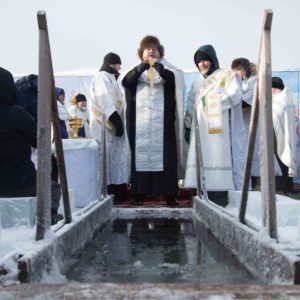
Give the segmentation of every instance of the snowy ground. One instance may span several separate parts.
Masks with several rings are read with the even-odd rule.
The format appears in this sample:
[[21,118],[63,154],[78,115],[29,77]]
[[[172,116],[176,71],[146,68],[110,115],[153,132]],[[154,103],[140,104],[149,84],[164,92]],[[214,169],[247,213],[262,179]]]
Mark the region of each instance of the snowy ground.
[[[0,283],[5,280],[4,284],[10,284],[10,282],[16,280],[18,272],[16,260],[17,261],[20,254],[26,254],[26,256],[34,256],[44,248],[51,244],[56,244],[57,238],[67,233],[78,224],[84,220],[91,219],[91,215],[96,211],[100,211],[107,212],[107,207],[106,203],[110,203],[110,196],[103,201],[93,201],[83,208],[75,210],[72,215],[72,222],[69,224],[64,224],[64,219],[55,225],[51,226],[51,230],[47,231],[43,240],[37,241],[35,239],[36,229],[34,226],[30,226],[30,221],[25,226],[28,215],[23,215],[21,225],[18,224],[14,227],[9,227],[7,222],[0,232],[0,272],[3,265],[10,271],[4,278],[0,276]],[[57,266],[53,266],[52,271],[53,274],[45,274],[42,282],[49,283],[61,283],[65,281],[58,270]],[[92,238],[93,230],[88,233],[84,233],[85,236]],[[107,217],[102,217],[103,221],[107,219]],[[82,241],[81,240],[76,244],[80,245]],[[53,264],[56,265],[56,261],[53,261]]]
[[[278,230],[278,239],[280,243],[285,244],[290,244],[292,248],[300,248],[300,201],[284,196],[280,195],[276,195],[277,222]],[[246,214],[246,220],[253,224],[258,228],[261,228],[262,220],[262,215],[261,192],[249,192],[248,196],[248,200]],[[229,192],[229,205],[224,209],[229,213],[237,217],[239,210],[241,198],[241,192],[235,191]]]
[[[283,196],[277,195],[277,216],[279,239],[280,244],[286,248],[297,250],[300,249],[300,201]],[[3,228],[0,232],[0,263],[8,256],[10,256],[14,253],[20,253],[31,252],[37,245],[37,243],[41,244],[43,242],[35,242],[35,228],[28,223],[27,226],[22,224],[12,228]],[[249,195],[248,205],[246,215],[246,219],[257,227],[261,227],[261,205],[260,192],[250,192]],[[237,216],[239,208],[241,193],[234,191],[236,192],[230,192],[229,200],[229,204],[225,209],[229,214]],[[73,217],[74,221],[78,220],[84,217],[86,208],[85,209],[74,212]],[[63,222],[62,220],[60,223],[52,227],[52,232],[49,232],[47,239],[53,238],[55,230],[62,226]],[[124,217],[124,211],[119,210],[114,212],[114,217]],[[142,217],[149,216],[150,210],[146,212],[141,208],[138,210]],[[132,213],[136,215],[137,211],[128,210],[128,214],[132,217]],[[177,214],[175,209],[172,213],[173,218]],[[190,209],[185,212],[186,215],[190,215]],[[64,226],[63,230],[67,230],[68,226]],[[49,278],[45,280],[49,283]]]

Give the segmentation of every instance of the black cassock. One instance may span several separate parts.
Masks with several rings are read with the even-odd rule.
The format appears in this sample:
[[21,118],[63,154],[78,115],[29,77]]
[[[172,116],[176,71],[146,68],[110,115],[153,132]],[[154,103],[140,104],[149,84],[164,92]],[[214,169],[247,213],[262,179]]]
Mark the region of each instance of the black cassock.
[[127,73],[122,82],[125,89],[126,101],[126,118],[129,141],[131,149],[131,176],[132,194],[153,194],[172,195],[176,196],[178,191],[177,162],[177,152],[175,130],[175,113],[176,109],[175,90],[175,78],[173,72],[165,69],[161,76],[164,80],[164,100],[164,126],[163,149],[163,167],[164,171],[154,172],[137,172],[135,165],[135,145],[136,123],[136,95],[138,80],[141,75],[136,67]]

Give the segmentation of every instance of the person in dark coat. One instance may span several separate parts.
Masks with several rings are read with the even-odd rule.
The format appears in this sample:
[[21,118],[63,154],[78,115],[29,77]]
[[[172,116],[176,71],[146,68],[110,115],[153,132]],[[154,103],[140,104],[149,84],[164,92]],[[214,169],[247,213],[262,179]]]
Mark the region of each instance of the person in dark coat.
[[[35,119],[21,107],[16,104],[16,91],[13,77],[10,72],[0,67],[0,197],[32,197],[36,196],[36,170],[31,158],[31,147],[37,148],[37,128]],[[60,190],[60,186],[57,182],[52,182],[52,192],[51,213],[52,225],[63,217],[57,213],[61,194]]]
[[141,63],[128,72],[122,81],[125,91],[127,105],[126,112],[126,116],[128,135],[131,148],[131,182],[134,204],[138,205],[142,204],[146,195],[151,194],[162,194],[169,205],[177,205],[176,197],[178,192],[177,159],[175,129],[175,112],[176,108],[175,91],[175,78],[174,73],[166,68],[161,62],[164,55],[164,49],[157,37],[151,36],[147,36],[141,41],[138,53]]
[[33,117],[31,116],[20,107],[15,105],[15,93],[13,76],[6,70],[0,67],[0,154],[0,197],[34,196],[36,192],[36,172],[35,167],[31,159],[31,146],[37,148],[37,132],[36,123]]
[[26,111],[37,121],[37,110],[38,88],[38,76],[34,74],[29,74],[31,75],[21,77],[21,78],[16,81],[15,86],[16,91],[15,104],[20,106]]

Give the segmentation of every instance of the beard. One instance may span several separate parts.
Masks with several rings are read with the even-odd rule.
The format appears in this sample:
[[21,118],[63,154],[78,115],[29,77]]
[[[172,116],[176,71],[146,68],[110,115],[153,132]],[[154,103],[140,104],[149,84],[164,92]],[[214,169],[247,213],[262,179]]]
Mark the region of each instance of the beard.
[[87,111],[87,107],[82,107],[77,109],[81,110],[79,111],[86,112]]
[[201,69],[200,70],[201,74],[204,75],[205,75],[209,72],[210,68],[203,68]]

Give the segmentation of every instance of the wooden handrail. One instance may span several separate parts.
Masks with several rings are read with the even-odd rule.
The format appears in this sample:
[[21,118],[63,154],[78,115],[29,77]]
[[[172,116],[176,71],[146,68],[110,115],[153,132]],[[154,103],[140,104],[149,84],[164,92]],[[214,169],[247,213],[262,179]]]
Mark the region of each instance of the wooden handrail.
[[248,197],[249,181],[250,183],[253,155],[254,151],[259,114],[262,116],[260,125],[262,137],[261,150],[263,157],[263,163],[261,175],[262,180],[261,189],[262,187],[263,217],[263,224],[268,230],[270,237],[277,238],[276,210],[275,199],[274,155],[273,129],[272,118],[272,105],[271,82],[271,51],[270,36],[273,14],[272,10],[265,10],[262,30],[258,63],[258,68],[255,91],[254,92],[252,109],[250,123],[246,163],[244,174],[244,183],[242,193],[241,203],[239,213],[239,218],[240,222],[245,223],[245,217]]
[[39,11],[37,15],[39,31],[39,53],[38,106],[38,165],[37,188],[37,217],[36,240],[43,239],[45,231],[50,228],[51,194],[51,118],[53,123],[54,138],[58,167],[63,198],[65,222],[69,224],[72,220],[69,198],[63,150],[56,98],[55,93],[55,88],[53,70],[47,23],[45,11]]

